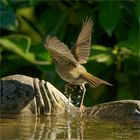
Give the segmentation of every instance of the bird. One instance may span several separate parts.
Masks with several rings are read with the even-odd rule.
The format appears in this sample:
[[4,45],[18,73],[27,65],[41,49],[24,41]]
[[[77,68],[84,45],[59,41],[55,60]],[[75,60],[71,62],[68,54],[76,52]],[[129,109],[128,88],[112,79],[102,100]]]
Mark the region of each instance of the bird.
[[63,80],[67,82],[67,84],[65,84],[65,91],[67,94],[67,90],[70,85],[79,85],[81,90],[83,91],[82,98],[81,96],[80,108],[81,112],[84,112],[84,107],[83,103],[86,91],[85,85],[87,84],[91,87],[94,88],[102,84],[105,84],[111,86],[113,85],[101,79],[96,77],[88,72],[87,72],[86,68],[81,64],[83,64],[87,63],[90,52],[91,40],[92,33],[93,21],[91,18],[86,18],[83,23],[81,30],[79,34],[76,42],[74,47],[71,49],[64,43],[57,38],[56,36],[52,36],[48,35],[45,40],[45,44],[44,45],[45,47],[49,52],[50,53],[55,66],[56,72]]

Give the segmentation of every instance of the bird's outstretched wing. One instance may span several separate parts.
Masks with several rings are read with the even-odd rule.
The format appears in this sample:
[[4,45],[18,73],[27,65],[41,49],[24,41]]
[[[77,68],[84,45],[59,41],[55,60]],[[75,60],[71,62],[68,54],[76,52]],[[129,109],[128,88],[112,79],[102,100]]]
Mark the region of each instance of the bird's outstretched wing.
[[81,64],[83,64],[87,62],[90,51],[91,39],[92,29],[93,23],[91,18],[86,18],[86,19],[83,24],[82,28],[77,40],[76,45],[72,50],[72,52],[76,60]]
[[66,45],[57,38],[58,37],[52,36],[54,37],[48,36],[45,41],[45,45],[44,45],[46,49],[48,49],[51,54],[53,58],[59,57],[65,60],[66,61],[68,61],[75,65],[78,63],[73,56],[67,45]]

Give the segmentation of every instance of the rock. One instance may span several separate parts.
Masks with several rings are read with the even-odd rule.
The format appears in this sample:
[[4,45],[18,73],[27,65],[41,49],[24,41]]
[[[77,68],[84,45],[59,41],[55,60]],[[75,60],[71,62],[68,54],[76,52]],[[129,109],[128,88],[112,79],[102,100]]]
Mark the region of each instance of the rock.
[[[80,110],[71,103],[69,101],[65,96],[50,83],[43,80],[22,75],[10,75],[12,76],[8,76],[1,79],[0,90],[0,101],[1,99],[0,108],[1,116],[6,114],[27,115],[61,115],[67,113],[72,115],[73,116],[80,116]],[[116,101],[104,103],[90,107],[85,107],[85,110],[82,116],[84,117],[88,116],[89,117],[94,117],[102,119],[111,119],[109,120],[119,119],[123,120],[124,119],[136,121],[140,121],[140,101],[136,100],[119,100],[121,101]]]

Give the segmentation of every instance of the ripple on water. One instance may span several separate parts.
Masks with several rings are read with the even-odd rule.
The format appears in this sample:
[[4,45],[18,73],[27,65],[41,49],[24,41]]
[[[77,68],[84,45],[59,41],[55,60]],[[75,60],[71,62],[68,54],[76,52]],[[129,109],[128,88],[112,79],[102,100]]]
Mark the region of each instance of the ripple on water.
[[1,136],[1,140],[15,140],[19,139],[32,140],[40,140],[55,139],[59,140],[60,139],[66,139],[73,140],[77,139],[82,140],[80,139],[89,140],[94,140],[92,139],[99,140],[139,140],[140,138],[140,122],[116,121],[115,122],[99,120],[94,118],[84,118],[84,119],[68,117],[69,116],[63,117],[53,117],[55,116],[49,117],[31,117],[27,116],[25,117],[9,117],[0,119],[1,126],[0,128]]

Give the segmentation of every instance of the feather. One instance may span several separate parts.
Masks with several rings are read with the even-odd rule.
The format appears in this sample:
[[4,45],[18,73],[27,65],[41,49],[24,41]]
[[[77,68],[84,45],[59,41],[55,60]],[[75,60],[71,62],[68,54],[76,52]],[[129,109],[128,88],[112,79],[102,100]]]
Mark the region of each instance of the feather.
[[48,49],[51,54],[54,60],[56,56],[57,57],[60,57],[66,61],[68,61],[75,65],[75,67],[77,63],[78,63],[73,56],[67,45],[66,45],[62,42],[56,37],[54,36],[55,37],[48,36],[46,39],[45,44],[46,45],[44,45],[46,49]]
[[76,45],[72,50],[72,52],[76,60],[81,64],[83,64],[87,62],[90,51],[91,39],[92,29],[93,23],[91,19],[92,18],[86,18],[85,22],[84,22],[80,33],[77,40]]

